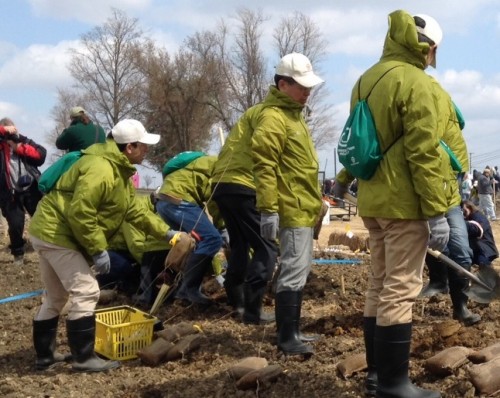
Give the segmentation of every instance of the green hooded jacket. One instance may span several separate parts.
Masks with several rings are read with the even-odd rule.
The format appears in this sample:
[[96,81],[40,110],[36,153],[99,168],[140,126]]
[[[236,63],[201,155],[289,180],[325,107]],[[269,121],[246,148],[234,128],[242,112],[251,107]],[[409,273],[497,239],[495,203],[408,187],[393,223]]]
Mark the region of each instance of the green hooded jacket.
[[[444,124],[440,122],[440,118],[434,85],[425,72],[426,56],[430,49],[429,43],[418,43],[416,27],[413,17],[404,11],[395,11],[389,15],[389,27],[380,61],[365,72],[362,77],[361,90],[361,97],[365,98],[377,81],[388,69],[397,66],[381,79],[372,90],[368,103],[375,123],[382,152],[389,148],[379,165],[375,174],[370,180],[358,180],[358,203],[360,216],[399,219],[425,219],[444,214],[448,208],[448,181],[449,157],[439,143],[444,134]],[[352,178],[344,168],[336,178],[341,184],[347,184]],[[351,111],[358,100],[358,82],[353,89],[351,99]]]
[[251,151],[250,152],[252,135],[257,125],[259,116],[263,108],[267,106],[266,101],[266,100],[248,109],[241,117],[231,130],[219,154],[213,170],[212,181],[215,184],[220,183],[230,183],[239,184],[249,188],[255,191],[255,185],[253,173],[253,163]]
[[[113,236],[109,242],[109,250],[121,250],[128,251],[138,263],[142,263],[143,254],[150,251],[169,250],[171,246],[162,234],[161,240],[145,234],[142,230],[137,228],[131,223],[124,221],[121,226],[118,232]],[[145,213],[144,216],[153,219],[150,223],[164,223],[160,216],[154,212],[154,208],[149,195],[136,195],[134,200],[140,208],[144,209]]]
[[120,152],[114,140],[107,140],[106,143],[94,145],[83,151],[83,155],[67,172],[62,175],[52,190],[42,198],[31,221],[29,230],[31,235],[41,240],[60,246],[80,251],[91,256],[108,249],[108,243],[119,230],[123,222],[129,222],[138,229],[159,239],[166,239],[166,234],[169,228],[162,220],[145,217],[146,212],[134,199],[136,193],[130,178],[136,170],[124,154]]
[[199,207],[204,208],[206,203],[208,212],[212,216],[214,225],[219,230],[224,228],[224,223],[217,206],[214,200],[211,200],[212,187],[212,175],[217,156],[201,156],[193,161],[183,168],[175,171],[166,176],[160,189],[160,194],[169,195],[193,204],[197,204]]
[[258,115],[255,129],[252,136],[251,146],[251,153],[254,165],[253,170],[257,195],[256,207],[262,213],[278,213],[280,217],[280,227],[314,227],[322,204],[321,191],[318,178],[319,163],[309,129],[303,117],[303,105],[294,101],[287,95],[281,92],[275,87],[271,85],[269,93],[264,102],[265,106]]
[[[440,110],[439,114],[440,118],[439,121],[440,125],[439,129],[444,131],[442,139],[453,152],[461,164],[462,168],[458,173],[468,172],[469,166],[469,160],[467,147],[460,125],[455,108],[450,96],[434,78],[430,77],[433,84],[437,103]],[[461,199],[457,177],[457,171],[453,170],[450,164],[444,175],[448,190],[446,194],[447,198],[448,208],[451,208],[460,205]]]

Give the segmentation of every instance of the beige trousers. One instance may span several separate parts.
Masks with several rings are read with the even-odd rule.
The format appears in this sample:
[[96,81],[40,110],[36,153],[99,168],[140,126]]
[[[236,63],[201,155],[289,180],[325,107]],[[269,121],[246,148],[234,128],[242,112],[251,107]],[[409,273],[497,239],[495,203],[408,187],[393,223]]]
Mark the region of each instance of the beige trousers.
[[412,307],[422,288],[422,275],[427,245],[429,238],[429,230],[427,221],[421,220],[403,220],[363,217],[363,222],[369,233],[369,241],[371,256],[371,273],[369,277],[364,313],[364,317],[376,317],[378,326],[388,326],[412,322]]
[[42,241],[32,236],[30,239],[34,248],[39,255],[39,264],[42,281],[46,290],[46,296],[34,320],[45,320],[59,316],[70,295],[71,297],[67,319],[72,320],[93,315],[100,293],[98,284],[86,259],[80,252]]

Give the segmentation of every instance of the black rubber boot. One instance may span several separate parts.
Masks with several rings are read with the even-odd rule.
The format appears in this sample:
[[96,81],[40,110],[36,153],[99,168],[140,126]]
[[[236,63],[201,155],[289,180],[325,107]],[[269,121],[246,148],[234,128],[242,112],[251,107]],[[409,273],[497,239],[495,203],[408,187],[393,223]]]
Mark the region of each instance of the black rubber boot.
[[89,372],[98,372],[118,368],[121,364],[116,361],[111,361],[102,359],[97,356],[94,350],[95,342],[95,316],[93,315],[73,320],[67,320],[66,322],[68,341],[71,351],[73,359],[72,367],[74,371]]
[[208,306],[215,303],[202,293],[201,293],[200,288],[207,270],[211,265],[212,257],[205,255],[192,253],[188,259],[184,269],[182,272],[183,275],[181,285],[176,294],[176,298],[188,301],[192,303],[204,306]]
[[238,316],[242,316],[244,311],[244,291],[243,284],[236,284],[226,279],[224,282],[224,286],[226,293],[227,298],[227,302],[235,311]]
[[427,285],[423,288],[420,294],[421,297],[431,297],[438,294],[446,294],[449,292],[448,283],[448,273],[447,266],[437,259],[431,255],[427,253],[425,261],[428,268],[429,274],[429,281]]
[[412,323],[406,323],[384,327],[376,325],[375,330],[374,346],[375,360],[378,382],[377,380],[376,398],[440,398],[441,394],[437,391],[422,389],[412,384],[408,376],[411,338],[412,332]]
[[270,323],[275,321],[275,317],[273,314],[269,314],[262,311],[262,306],[263,298],[265,294],[266,290],[266,285],[258,288],[245,283],[244,288],[244,303],[243,322],[246,324],[263,324]]
[[367,375],[365,381],[365,396],[376,396],[377,382],[378,384],[375,362],[375,351],[374,347],[375,343],[375,337],[376,317],[364,317],[364,339],[366,355],[367,367]]
[[299,332],[302,292],[300,291],[283,291],[276,294],[275,305],[277,328],[277,345],[279,350],[288,355],[304,355],[309,356],[315,352],[312,347],[303,343],[300,339],[300,330]]
[[59,316],[45,320],[33,321],[33,339],[36,356],[35,366],[36,370],[46,370],[57,364],[71,359],[71,355],[65,355],[55,352],[57,331]]
[[[470,326],[481,321],[481,315],[472,313],[467,307],[468,297],[465,293],[469,287],[469,279],[464,278],[455,271],[450,272],[450,296],[453,307],[453,318],[461,322],[466,326]],[[471,267],[462,265],[466,269],[469,271]]]
[[[320,336],[321,335],[315,334],[303,334],[300,330],[299,332],[299,339],[303,342],[313,342],[319,340]],[[302,304],[303,298],[303,291],[300,291],[301,294],[300,299],[301,304]]]

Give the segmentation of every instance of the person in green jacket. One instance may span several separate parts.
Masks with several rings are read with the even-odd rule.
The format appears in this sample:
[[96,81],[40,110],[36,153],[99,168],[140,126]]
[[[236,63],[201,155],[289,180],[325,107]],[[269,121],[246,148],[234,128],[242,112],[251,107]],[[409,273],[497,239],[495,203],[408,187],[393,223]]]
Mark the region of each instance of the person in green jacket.
[[[461,204],[460,186],[462,175],[466,173],[469,168],[469,160],[467,147],[462,132],[465,123],[461,114],[449,95],[435,79],[431,78],[434,84],[436,92],[436,99],[441,110],[440,114],[445,130],[442,140],[452,151],[457,160],[454,165],[456,167],[450,167],[447,181],[448,193],[448,202],[449,208],[445,216],[450,227],[450,237],[447,246],[442,252],[449,257],[466,270],[471,271],[473,252],[469,245],[467,226],[462,213]],[[449,293],[452,302],[453,312],[452,316],[467,326],[478,323],[481,319],[481,315],[472,313],[467,307],[468,299],[467,292],[469,285],[469,279],[453,269],[449,268],[434,256],[427,254],[425,261],[429,271],[429,283],[422,289],[421,296],[428,297],[441,293]]]
[[[433,398],[441,396],[439,392],[421,389],[412,384],[408,376],[408,369],[412,331],[412,306],[422,287],[422,274],[427,247],[443,251],[449,240],[449,228],[445,215],[449,208],[447,185],[451,160],[440,144],[445,126],[441,123],[439,105],[436,101],[434,84],[425,72],[426,67],[436,65],[436,52],[443,35],[440,26],[432,17],[425,15],[411,15],[402,9],[389,14],[389,26],[380,60],[363,74],[358,94],[358,80],[351,94],[351,109],[366,95],[381,76],[393,67],[376,85],[367,101],[373,117],[382,151],[394,143],[385,154],[372,178],[358,181],[358,210],[369,233],[371,258],[371,271],[368,282],[364,312],[364,334],[368,371],[365,385],[367,394],[383,398]],[[337,176],[333,188],[335,197],[343,197],[352,178],[344,168]]]
[[274,322],[275,316],[262,310],[263,298],[276,266],[278,248],[275,240],[262,237],[260,233],[261,214],[256,207],[256,193],[253,172],[253,161],[251,153],[251,140],[254,130],[262,121],[261,115],[264,108],[280,105],[275,95],[271,91],[262,102],[246,110],[229,133],[214,165],[212,180],[213,199],[217,204],[229,234],[230,253],[224,283],[228,303],[245,324],[262,324]]
[[[193,234],[198,238],[194,251],[189,256],[182,272],[182,281],[176,293],[176,298],[204,306],[212,304],[211,300],[200,291],[201,286],[205,273],[211,268],[214,255],[220,250],[224,242],[224,236],[227,236],[222,218],[215,202],[210,200],[211,194],[211,178],[214,164],[217,157],[204,155],[192,161],[183,167],[164,176],[164,180],[159,192],[156,205],[157,211],[164,221],[174,228]],[[205,206],[212,217],[213,223],[205,211]]]
[[118,231],[123,222],[127,222],[159,239],[170,239],[176,234],[164,222],[145,217],[145,212],[134,199],[136,194],[130,178],[136,171],[134,164],[141,164],[150,145],[158,143],[160,136],[148,133],[138,120],[126,119],[116,124],[112,130],[109,138],[105,143],[93,145],[83,151],[82,157],[66,172],[61,176],[52,190],[40,201],[29,228],[32,243],[39,256],[40,273],[47,294],[33,321],[33,339],[37,357],[35,365],[38,370],[47,369],[63,358],[54,351],[60,313],[71,294],[71,301],[66,322],[68,341],[72,355],[72,368],[77,371],[102,371],[119,367],[119,362],[107,361],[97,357],[94,351],[95,333],[95,309],[99,296],[99,288],[94,273],[105,274],[109,272],[110,266],[108,243]]
[[56,147],[61,150],[65,150],[69,152],[74,151],[82,150],[95,143],[104,143],[106,138],[103,128],[99,125],[92,122],[89,117],[87,112],[82,107],[77,106],[70,109],[70,126],[63,130],[56,140]]
[[299,329],[302,299],[302,292],[308,276],[313,258],[313,232],[322,204],[322,198],[318,175],[319,163],[309,129],[305,121],[303,111],[313,87],[323,83],[322,79],[314,73],[311,63],[305,55],[297,53],[291,53],[282,57],[276,69],[274,80],[275,85],[271,86],[269,92],[273,105],[263,109],[251,139],[251,152],[253,163],[253,172],[256,190],[256,208],[261,213],[260,228],[262,238],[275,239],[279,236],[281,270],[277,279],[275,305],[278,349],[287,354],[311,355],[314,349],[302,341]]
[[[101,290],[117,287],[122,291],[132,296],[133,301],[147,306],[152,304],[154,299],[153,295],[155,286],[154,281],[159,273],[163,271],[165,258],[171,246],[164,238],[158,239],[145,233],[145,231],[138,229],[135,224],[124,221],[119,230],[108,242],[108,251],[110,258],[110,272],[106,274],[100,274],[96,276]],[[151,223],[163,222],[159,215],[155,213],[152,195],[137,195],[134,200],[144,211],[144,217],[152,218]]]

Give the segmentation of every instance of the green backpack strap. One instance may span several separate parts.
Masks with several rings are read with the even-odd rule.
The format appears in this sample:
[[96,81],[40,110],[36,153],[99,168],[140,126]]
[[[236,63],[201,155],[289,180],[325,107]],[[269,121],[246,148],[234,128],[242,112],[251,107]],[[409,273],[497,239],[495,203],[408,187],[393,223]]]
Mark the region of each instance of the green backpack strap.
[[53,189],[57,182],[64,173],[69,170],[72,165],[79,159],[83,156],[81,151],[72,151],[64,155],[55,162],[50,166],[42,173],[38,182],[38,187],[40,191],[44,194],[49,193]]

